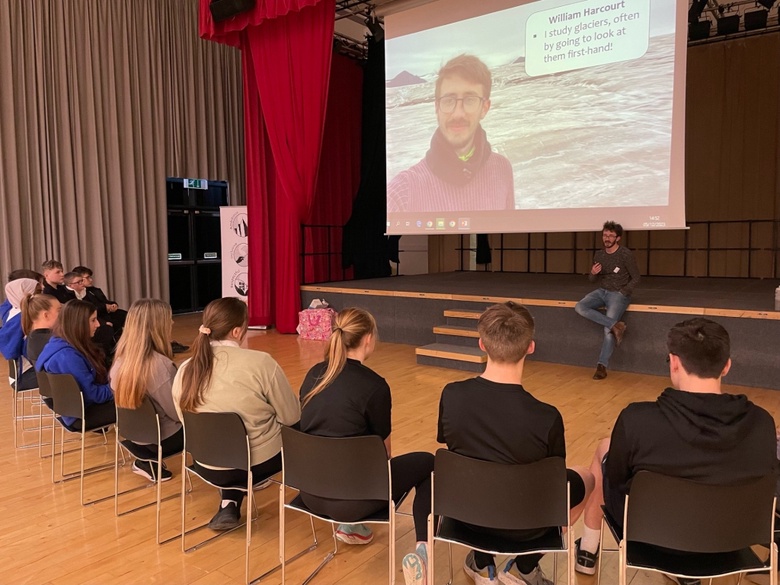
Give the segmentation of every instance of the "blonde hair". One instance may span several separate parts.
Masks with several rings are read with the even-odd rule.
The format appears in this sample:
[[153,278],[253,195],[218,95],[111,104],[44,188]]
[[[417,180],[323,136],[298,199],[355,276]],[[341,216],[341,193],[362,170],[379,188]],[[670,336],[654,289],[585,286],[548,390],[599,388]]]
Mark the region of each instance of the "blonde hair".
[[116,405],[122,408],[135,409],[140,406],[147,392],[147,385],[150,379],[154,353],[159,353],[172,360],[171,335],[172,311],[170,305],[158,299],[140,299],[133,303],[128,312],[122,336],[117,346],[115,355],[116,367],[112,370],[111,385],[114,391]]
[[335,380],[345,367],[348,351],[357,348],[365,336],[369,334],[376,336],[377,328],[375,319],[369,312],[358,308],[347,308],[338,313],[334,321],[333,327],[325,357],[327,366],[323,375],[303,400],[302,406],[306,406],[313,397],[326,388]]
[[21,302],[22,328],[24,334],[28,336],[33,329],[33,322],[45,311],[51,310],[53,306],[53,302],[57,302],[56,298],[50,295],[42,294],[31,294],[24,297]]
[[525,357],[534,335],[534,322],[530,312],[523,306],[508,300],[508,302],[491,306],[484,311],[478,322],[478,331],[487,354],[490,359],[499,363],[517,363]]
[[199,329],[199,333],[192,345],[193,356],[182,371],[182,391],[180,401],[180,406],[183,411],[195,412],[203,403],[203,393],[208,386],[213,372],[213,363],[214,357],[210,342],[226,339],[234,328],[240,327],[246,330],[248,322],[248,314],[247,305],[238,298],[226,297],[210,302],[206,307],[203,314],[203,322]]

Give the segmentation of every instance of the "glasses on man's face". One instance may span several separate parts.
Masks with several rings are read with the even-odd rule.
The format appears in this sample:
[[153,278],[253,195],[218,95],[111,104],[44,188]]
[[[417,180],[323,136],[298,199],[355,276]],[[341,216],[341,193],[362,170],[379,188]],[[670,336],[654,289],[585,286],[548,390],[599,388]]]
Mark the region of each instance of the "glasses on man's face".
[[71,281],[70,285],[80,285],[84,284],[84,281],[82,280],[73,280],[75,281]]
[[438,99],[439,109],[443,112],[448,114],[454,112],[457,106],[458,102],[462,102],[462,106],[464,111],[469,114],[476,113],[480,108],[485,98],[477,96],[468,96],[461,98],[457,98],[453,96],[445,96]]

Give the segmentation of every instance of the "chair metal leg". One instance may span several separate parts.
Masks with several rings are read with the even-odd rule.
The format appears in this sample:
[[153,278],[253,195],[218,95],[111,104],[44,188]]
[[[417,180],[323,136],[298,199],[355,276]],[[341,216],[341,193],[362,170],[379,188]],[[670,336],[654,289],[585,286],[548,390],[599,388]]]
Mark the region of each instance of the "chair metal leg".
[[627,585],[627,578],[626,553],[625,542],[621,541],[619,544],[619,585]]
[[389,560],[388,579],[389,585],[395,585],[395,557],[396,553],[395,532],[395,507],[391,499],[390,501],[388,523],[389,541],[389,547],[388,554]]
[[286,575],[286,564],[293,561],[314,550],[318,547],[318,542],[315,528],[312,516],[309,516],[313,539],[313,543],[309,547],[302,550],[294,555],[289,559],[285,559],[285,533],[284,535],[285,523],[284,485],[280,482],[279,497],[279,564],[272,568],[251,581],[250,585],[254,585],[258,583],[268,576],[281,569],[281,583],[284,584]]
[[452,585],[454,578],[453,562],[452,553],[452,547],[451,543],[448,543],[448,552],[449,574],[449,580],[446,585]]
[[605,552],[604,545],[604,535],[607,528],[605,519],[602,515],[601,524],[599,547],[600,554],[597,563],[597,578],[596,585],[601,585],[601,573],[603,561],[603,556]]
[[435,557],[434,549],[435,543],[433,535],[433,514],[429,514],[426,521],[427,527],[427,546],[428,552],[427,575],[427,583],[431,585],[435,583],[434,573]]
[[246,528],[245,551],[245,582],[247,585],[250,581],[249,574],[249,560],[251,539],[252,523],[250,516],[251,511],[254,507],[253,479],[251,469],[247,474],[248,478],[247,493],[247,517]]
[[334,542],[334,550],[328,554],[313,572],[303,581],[302,585],[308,585],[313,579],[335,556],[338,552],[338,540],[336,537],[336,529],[334,524],[331,524],[332,533],[332,537]]
[[575,567],[576,561],[574,537],[574,532],[571,525],[567,531],[567,549],[566,553],[567,569],[567,583],[570,585],[574,585],[575,581]]

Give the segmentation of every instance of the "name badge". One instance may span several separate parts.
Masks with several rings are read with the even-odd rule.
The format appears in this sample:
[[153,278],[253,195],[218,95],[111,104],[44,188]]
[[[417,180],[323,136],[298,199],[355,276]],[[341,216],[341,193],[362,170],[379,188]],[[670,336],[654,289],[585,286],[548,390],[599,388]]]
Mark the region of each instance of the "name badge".
[[613,271],[613,273],[618,273],[620,271],[620,267],[618,266],[616,266]]

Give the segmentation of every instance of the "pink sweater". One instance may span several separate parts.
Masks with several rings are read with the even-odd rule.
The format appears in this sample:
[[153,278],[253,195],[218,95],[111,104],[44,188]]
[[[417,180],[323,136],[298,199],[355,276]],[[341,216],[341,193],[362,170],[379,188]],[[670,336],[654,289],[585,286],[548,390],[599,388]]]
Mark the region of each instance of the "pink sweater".
[[387,212],[436,212],[498,210],[514,209],[514,189],[512,168],[510,162],[502,155],[492,152],[483,165],[465,185],[454,185],[446,182],[434,175],[425,159],[395,176],[388,186],[387,199]]

